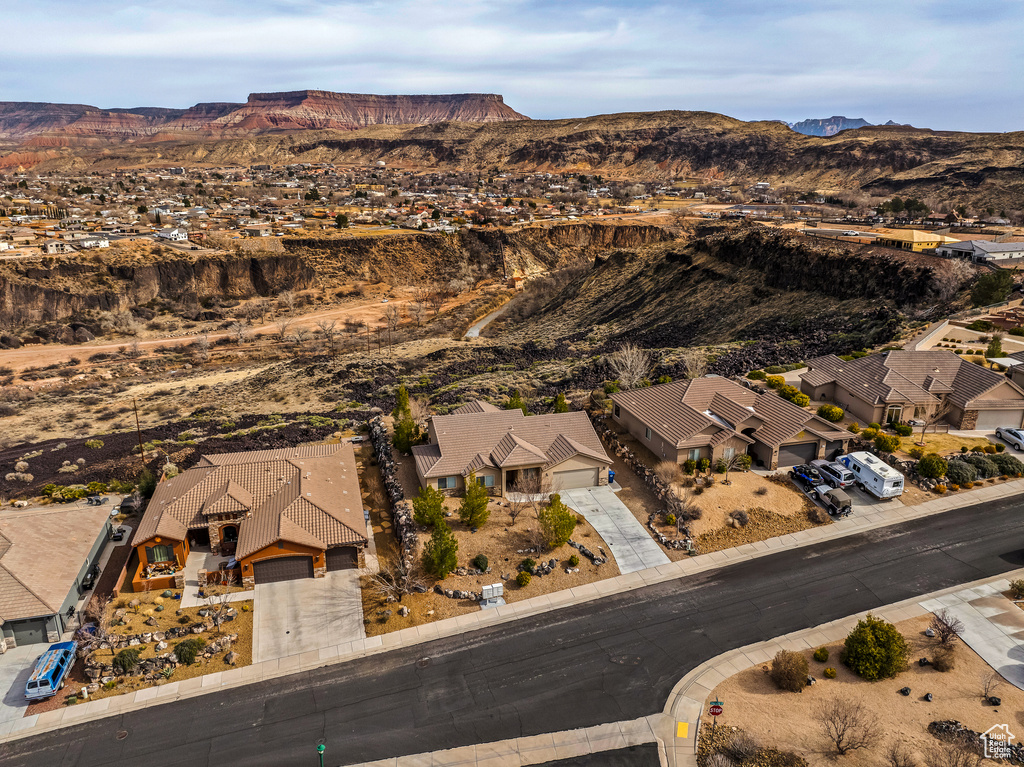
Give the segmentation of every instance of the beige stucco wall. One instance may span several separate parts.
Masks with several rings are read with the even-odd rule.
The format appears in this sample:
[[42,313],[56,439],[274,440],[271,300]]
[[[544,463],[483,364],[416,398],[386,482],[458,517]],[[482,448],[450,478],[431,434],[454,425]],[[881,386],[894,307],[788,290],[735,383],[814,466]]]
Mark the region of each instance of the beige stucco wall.
[[[657,457],[668,460],[678,459],[678,453],[674,441],[669,441],[652,429],[652,438],[648,440],[645,433],[647,426],[625,408],[616,404],[613,407],[613,420],[619,423],[634,437]],[[619,415],[615,415],[617,407]]]

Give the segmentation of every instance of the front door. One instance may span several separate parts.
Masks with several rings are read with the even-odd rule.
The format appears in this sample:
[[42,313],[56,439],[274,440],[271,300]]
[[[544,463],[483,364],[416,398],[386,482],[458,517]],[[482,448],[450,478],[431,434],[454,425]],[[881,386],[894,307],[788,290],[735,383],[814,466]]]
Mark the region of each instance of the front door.
[[235,554],[238,538],[238,529],[237,525],[226,525],[220,529],[220,550],[222,554],[227,555]]

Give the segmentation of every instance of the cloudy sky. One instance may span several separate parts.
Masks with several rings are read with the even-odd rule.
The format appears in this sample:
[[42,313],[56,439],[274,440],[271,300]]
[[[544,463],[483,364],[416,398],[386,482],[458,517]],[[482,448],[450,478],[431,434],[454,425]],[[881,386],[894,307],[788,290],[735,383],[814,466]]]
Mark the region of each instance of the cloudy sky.
[[958,1],[938,0],[594,0],[245,0],[121,1],[1,0],[4,33],[0,54],[0,100],[74,102],[106,107],[158,106],[185,107],[201,101],[244,101],[249,92],[316,88],[346,92],[401,93],[498,92],[513,107],[534,118],[572,117],[612,112],[668,109],[709,110],[744,119],[799,119],[840,114],[880,123],[890,119],[938,129],[1004,131],[1024,129],[1024,44],[1024,4],[1017,0]]

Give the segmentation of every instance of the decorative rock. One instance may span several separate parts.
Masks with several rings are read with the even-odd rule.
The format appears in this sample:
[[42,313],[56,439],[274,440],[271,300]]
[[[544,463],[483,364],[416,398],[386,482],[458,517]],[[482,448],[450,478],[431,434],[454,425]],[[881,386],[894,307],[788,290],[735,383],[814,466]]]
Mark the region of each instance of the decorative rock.
[[228,653],[225,657],[225,663],[231,665],[235,665],[239,657],[237,652],[232,651]]
[[165,650],[168,646],[167,642],[165,641],[159,641],[156,645],[156,650],[161,651]]
[[140,640],[136,637],[133,636],[128,642],[129,647],[130,646],[135,646],[140,644]]
[[936,636],[935,632],[932,628],[928,628],[924,632],[926,636],[932,638]]
[[991,706],[997,707],[1001,705],[1001,698],[994,696],[989,696],[987,699],[988,704]]
[[164,641],[165,637],[164,632],[157,631],[153,633],[153,639],[158,642]]
[[933,698],[933,694],[929,692],[924,696],[924,700],[928,702],[932,702]]
[[410,612],[409,608],[405,606],[400,606],[398,609],[398,615],[404,617],[408,616]]
[[930,665],[930,661],[926,658],[923,657],[919,659],[918,663],[920,667],[924,667]]
[[911,688],[907,687],[904,687],[899,690],[898,689],[898,693],[906,697],[910,695],[911,693]]
[[173,592],[169,590],[166,590],[160,595],[164,598],[171,598],[173,594]]

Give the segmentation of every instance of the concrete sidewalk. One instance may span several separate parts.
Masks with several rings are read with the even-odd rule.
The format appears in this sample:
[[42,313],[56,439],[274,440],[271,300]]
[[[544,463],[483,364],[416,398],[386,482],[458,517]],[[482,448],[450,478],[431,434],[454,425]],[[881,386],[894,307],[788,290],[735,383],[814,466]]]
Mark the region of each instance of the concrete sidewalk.
[[917,506],[894,508],[848,518],[780,537],[694,557],[588,584],[578,587],[383,635],[327,646],[179,682],[173,682],[123,695],[80,704],[0,724],[0,742],[32,735],[161,703],[188,698],[351,660],[554,611],[571,604],[578,604],[754,559],[784,550],[807,546],[941,513],[956,508],[1024,493],[1024,479],[952,496],[944,496]]

